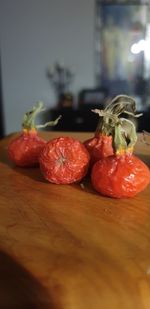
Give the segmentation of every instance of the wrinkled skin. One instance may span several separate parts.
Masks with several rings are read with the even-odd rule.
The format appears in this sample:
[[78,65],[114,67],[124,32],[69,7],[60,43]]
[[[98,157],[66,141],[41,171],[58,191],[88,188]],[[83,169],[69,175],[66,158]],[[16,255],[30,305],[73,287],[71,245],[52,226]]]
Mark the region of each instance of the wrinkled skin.
[[39,163],[39,156],[42,150],[46,143],[47,142],[38,136],[36,131],[33,132],[31,131],[28,132],[24,132],[18,137],[11,141],[8,147],[8,154],[9,158],[16,166],[23,167],[33,167],[38,165]]
[[92,184],[94,189],[103,195],[116,198],[123,198],[132,197],[141,191],[143,191],[150,182],[150,173],[149,169],[140,159],[135,156],[131,154],[126,154],[122,155],[108,157],[97,162],[93,167],[91,177]]
[[103,158],[113,155],[114,152],[112,146],[112,137],[110,136],[100,134],[98,137],[94,137],[85,141],[84,144],[84,145],[88,151],[90,155],[90,166],[92,167],[94,163]]
[[89,163],[89,156],[88,152],[82,143],[72,138],[68,137],[59,137],[48,142],[42,151],[39,159],[41,171],[45,179],[46,179],[50,182],[58,184],[67,184],[76,182],[81,180],[86,174],[88,169]]

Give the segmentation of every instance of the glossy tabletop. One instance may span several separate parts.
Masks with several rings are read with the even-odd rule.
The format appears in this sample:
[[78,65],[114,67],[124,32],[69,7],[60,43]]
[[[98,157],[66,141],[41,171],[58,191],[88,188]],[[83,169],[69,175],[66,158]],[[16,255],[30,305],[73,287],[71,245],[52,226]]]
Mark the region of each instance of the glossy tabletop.
[[[39,168],[22,168],[14,167],[7,158],[7,144],[15,135],[11,135],[0,142],[0,308],[27,308],[78,309],[150,309],[150,185],[145,191],[130,199],[113,199],[101,196],[92,189],[89,178],[83,179],[82,184],[62,185],[57,185],[46,182],[40,172]],[[54,137],[67,135],[75,137],[82,141],[93,135],[85,133],[40,132],[47,140]],[[150,167],[150,146],[144,145],[140,136],[135,151]]]

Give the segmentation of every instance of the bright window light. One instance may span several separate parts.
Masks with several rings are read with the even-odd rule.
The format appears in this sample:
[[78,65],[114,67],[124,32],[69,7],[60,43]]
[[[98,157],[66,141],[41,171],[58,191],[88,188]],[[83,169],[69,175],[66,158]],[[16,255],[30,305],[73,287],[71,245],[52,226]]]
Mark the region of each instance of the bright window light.
[[140,53],[141,50],[140,49],[138,43],[136,43],[131,46],[131,51],[133,54],[137,54]]
[[145,56],[146,60],[150,60],[150,38],[148,41],[147,39],[145,51]]
[[144,51],[146,48],[146,42],[143,38],[143,40],[140,40],[138,43],[138,44],[140,51]]
[[141,39],[138,43],[134,43],[131,47],[131,50],[132,54],[138,54],[142,51],[144,51],[147,56],[150,52],[150,41],[142,40]]

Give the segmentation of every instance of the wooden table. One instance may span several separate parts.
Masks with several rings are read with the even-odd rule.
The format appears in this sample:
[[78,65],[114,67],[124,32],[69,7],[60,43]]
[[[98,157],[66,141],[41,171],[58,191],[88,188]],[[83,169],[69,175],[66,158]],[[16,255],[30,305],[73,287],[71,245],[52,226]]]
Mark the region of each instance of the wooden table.
[[[13,166],[7,159],[7,146],[10,139],[15,136],[11,135],[0,142],[0,279],[0,308],[27,308],[78,309],[150,309],[150,303],[150,186],[143,192],[131,199],[117,200],[100,196],[92,188],[88,179],[84,180],[84,187],[78,184],[68,185],[58,185],[47,183],[43,178],[38,168],[22,169]],[[149,156],[150,148],[141,142],[140,137],[136,147],[136,152],[146,163],[150,164]],[[50,132],[46,133],[42,132],[46,139],[62,135],[71,135],[83,141],[92,134]]]

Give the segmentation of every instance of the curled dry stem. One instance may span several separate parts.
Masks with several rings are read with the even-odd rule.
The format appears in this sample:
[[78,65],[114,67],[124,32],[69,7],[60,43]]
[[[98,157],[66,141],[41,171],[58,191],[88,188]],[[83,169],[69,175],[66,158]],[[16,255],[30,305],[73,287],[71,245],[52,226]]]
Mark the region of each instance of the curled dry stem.
[[98,123],[95,134],[95,136],[97,136],[101,133],[107,135],[112,135],[113,141],[113,145],[116,152],[118,152],[120,148],[121,149],[128,151],[128,149],[132,149],[134,146],[137,140],[136,130],[134,124],[129,120],[124,118],[120,118],[120,114],[124,113],[137,118],[143,115],[141,114],[136,114],[136,103],[134,99],[133,98],[126,95],[118,95],[108,104],[104,110],[95,109],[91,111],[97,114],[98,114],[100,118],[102,118]]
[[37,115],[43,111],[45,111],[44,104],[42,101],[38,101],[34,107],[29,111],[24,114],[22,125],[22,128],[28,130],[36,129],[40,128],[44,128],[48,126],[55,126],[57,124],[61,117],[61,114],[56,120],[48,122],[43,125],[36,125],[35,122]]

